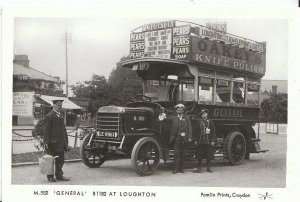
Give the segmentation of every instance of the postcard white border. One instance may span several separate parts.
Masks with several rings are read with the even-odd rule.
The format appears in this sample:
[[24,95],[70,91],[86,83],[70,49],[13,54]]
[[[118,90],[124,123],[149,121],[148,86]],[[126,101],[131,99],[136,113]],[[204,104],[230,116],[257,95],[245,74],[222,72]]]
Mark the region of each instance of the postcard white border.
[[[48,8],[34,7],[25,7],[3,8],[2,13],[2,111],[2,195],[4,201],[14,201],[18,200],[31,201],[35,200],[52,201],[58,200],[69,201],[79,200],[98,201],[171,201],[215,201],[221,199],[211,198],[205,199],[198,197],[201,191],[217,191],[230,193],[235,191],[249,193],[254,197],[241,199],[244,201],[263,201],[255,196],[259,193],[268,191],[274,195],[272,201],[298,201],[298,196],[300,173],[300,164],[298,159],[300,139],[298,135],[299,131],[297,127],[300,112],[298,104],[300,92],[299,78],[300,68],[299,59],[300,47],[299,38],[300,34],[299,31],[300,23],[298,10],[294,9],[254,9],[249,8],[245,9],[238,8],[236,9],[209,8],[204,9],[200,6],[189,7],[184,9],[174,7],[156,8],[155,14],[150,10],[146,8],[102,7],[97,8],[93,7],[58,7],[53,6]],[[12,77],[13,43],[13,35],[14,17],[90,17],[114,17],[111,13],[118,13],[118,16],[130,18],[136,17],[145,18],[197,18],[244,18],[285,19],[289,20],[290,27],[289,38],[289,78],[288,82],[289,88],[289,107],[288,132],[287,171],[287,184],[286,188],[267,189],[265,188],[207,188],[199,187],[195,188],[187,187],[146,187],[117,187],[117,190],[140,191],[149,191],[158,193],[156,198],[114,198],[100,199],[87,196],[84,198],[78,197],[50,198],[41,196],[37,197],[32,194],[33,190],[40,189],[41,186],[23,185],[11,185],[11,129],[12,123],[11,119],[12,107]],[[68,189],[88,192],[94,189],[99,189],[99,186],[48,186],[44,185],[43,188],[51,191],[59,189],[68,190]],[[105,186],[101,186],[101,190],[114,191],[116,187]],[[221,201],[241,201],[238,199],[228,199],[222,198]]]

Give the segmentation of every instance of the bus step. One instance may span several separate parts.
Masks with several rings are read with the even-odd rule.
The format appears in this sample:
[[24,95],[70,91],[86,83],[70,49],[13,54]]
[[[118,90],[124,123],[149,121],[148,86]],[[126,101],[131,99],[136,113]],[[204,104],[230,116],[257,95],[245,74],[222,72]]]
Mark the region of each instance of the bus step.
[[270,151],[268,150],[257,150],[254,152],[250,152],[253,153],[264,153]]

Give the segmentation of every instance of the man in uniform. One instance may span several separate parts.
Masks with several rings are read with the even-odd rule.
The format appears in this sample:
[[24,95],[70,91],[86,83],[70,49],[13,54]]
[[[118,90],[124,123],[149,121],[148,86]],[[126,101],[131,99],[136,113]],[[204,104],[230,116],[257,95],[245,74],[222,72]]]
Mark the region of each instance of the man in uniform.
[[192,129],[190,119],[188,115],[184,114],[184,110],[185,106],[183,104],[179,104],[175,106],[177,112],[177,116],[173,117],[171,117],[172,121],[172,129],[169,142],[171,144],[173,144],[174,148],[174,168],[172,173],[174,174],[179,172],[184,173],[183,169],[185,158],[186,143],[192,141]]
[[58,156],[55,160],[55,174],[56,178],[55,180],[54,175],[47,175],[47,177],[48,181],[53,182],[57,180],[65,181],[69,181],[69,179],[63,176],[63,173],[62,168],[64,164],[64,151],[67,151],[69,149],[68,144],[68,138],[65,125],[63,116],[61,112],[62,110],[62,106],[63,100],[53,100],[53,110],[46,115],[45,117],[44,136],[45,150],[47,154],[54,156]]
[[201,119],[197,124],[198,131],[197,132],[197,141],[196,139],[195,143],[197,146],[196,157],[198,160],[198,168],[193,172],[200,173],[201,173],[202,161],[204,159],[206,159],[207,163],[207,170],[208,172],[212,172],[211,167],[211,161],[213,153],[212,148],[214,144],[213,140],[216,136],[214,123],[210,120],[208,119],[208,115],[209,111],[206,109],[202,109],[200,113],[201,117]]

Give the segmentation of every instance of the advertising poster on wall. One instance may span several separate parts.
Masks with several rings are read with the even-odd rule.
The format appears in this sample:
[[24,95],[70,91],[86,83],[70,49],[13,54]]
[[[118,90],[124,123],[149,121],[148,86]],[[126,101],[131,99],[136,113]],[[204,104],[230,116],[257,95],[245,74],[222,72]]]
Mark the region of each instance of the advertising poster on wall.
[[33,114],[33,100],[34,92],[14,92],[13,95],[13,111],[12,115],[15,116],[32,116]]

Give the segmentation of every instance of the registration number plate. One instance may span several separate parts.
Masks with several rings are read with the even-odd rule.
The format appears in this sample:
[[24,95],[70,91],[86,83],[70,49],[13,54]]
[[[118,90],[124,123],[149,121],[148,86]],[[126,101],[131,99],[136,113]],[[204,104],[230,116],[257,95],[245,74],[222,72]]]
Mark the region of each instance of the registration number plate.
[[118,132],[106,131],[97,131],[97,136],[104,137],[113,138],[117,138],[118,136]]

